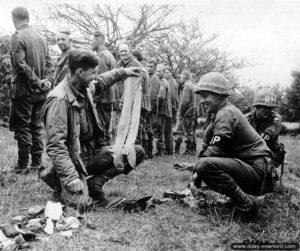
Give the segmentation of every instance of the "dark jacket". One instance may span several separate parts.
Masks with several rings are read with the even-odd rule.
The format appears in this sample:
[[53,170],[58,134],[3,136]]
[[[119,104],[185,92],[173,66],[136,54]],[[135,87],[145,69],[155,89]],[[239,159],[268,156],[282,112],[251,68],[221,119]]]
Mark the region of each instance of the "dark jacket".
[[150,77],[149,94],[150,101],[151,105],[151,109],[152,113],[157,113],[157,101],[159,93],[160,87],[160,81],[157,75],[154,73],[155,74],[148,76]]
[[25,24],[19,28],[11,38],[11,56],[12,64],[13,68],[12,73],[11,83],[9,95],[10,98],[16,98],[29,95],[32,93],[41,93],[41,80],[46,79],[50,79],[52,73],[54,69],[49,56],[47,43],[40,34],[33,30],[28,24]]
[[71,48],[68,49],[68,50],[62,53],[60,57],[59,57],[55,66],[55,70],[53,78],[53,85],[56,86],[62,81],[69,72],[68,61],[69,57],[69,53],[71,50]]
[[[99,64],[97,68],[97,74],[101,74],[103,73],[111,70],[117,68],[117,65],[116,61],[114,57],[108,49],[104,46],[102,47],[101,47],[97,53],[98,58],[99,60]],[[94,97],[94,101],[96,102],[103,103],[114,103],[116,100],[116,95],[117,89],[116,91],[117,86],[113,85],[98,96]]]
[[195,87],[192,82],[186,82],[184,85],[182,92],[180,93],[179,102],[178,114],[177,114],[179,118],[186,117],[193,117],[195,116],[196,106],[196,97],[194,91],[195,91]]
[[[64,80],[57,85],[49,94],[46,100],[43,110],[43,119],[46,131],[46,151],[52,161],[54,167],[64,185],[79,177],[79,173],[87,174],[84,164],[80,156],[82,150],[80,140],[80,111],[78,103],[68,81],[68,74]],[[89,89],[87,91],[87,96],[96,125],[94,136],[90,141],[89,144],[96,147],[98,142],[100,141],[104,134],[104,128],[100,118],[93,104],[92,92],[96,95],[100,93],[104,90],[125,77],[125,73],[123,69],[116,69],[98,76],[98,82]]]

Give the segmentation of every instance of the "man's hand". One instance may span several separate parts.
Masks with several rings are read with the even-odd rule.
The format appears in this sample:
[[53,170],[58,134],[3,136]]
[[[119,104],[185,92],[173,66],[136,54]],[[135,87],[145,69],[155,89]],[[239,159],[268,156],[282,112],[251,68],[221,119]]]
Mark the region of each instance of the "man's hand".
[[47,80],[49,79],[44,79],[42,80],[41,81],[41,87],[42,91],[48,92],[49,91],[52,89],[52,85],[51,81]]
[[76,193],[82,191],[83,191],[84,186],[82,182],[79,178],[76,178],[76,179],[72,181],[69,183],[68,183],[67,187],[68,191],[73,192],[71,193]]
[[140,73],[145,70],[142,69],[137,67],[130,67],[128,68],[124,68],[125,73],[127,77],[136,77],[140,76]]

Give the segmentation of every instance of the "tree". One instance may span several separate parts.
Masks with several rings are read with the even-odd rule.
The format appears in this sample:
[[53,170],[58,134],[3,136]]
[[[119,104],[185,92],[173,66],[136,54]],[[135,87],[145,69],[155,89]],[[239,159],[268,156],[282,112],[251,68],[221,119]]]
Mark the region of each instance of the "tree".
[[11,64],[9,51],[10,45],[10,37],[6,36],[2,36],[4,37],[0,37],[0,116],[5,122],[8,118],[9,112],[9,102],[8,95],[9,87],[11,79]]
[[288,88],[286,90],[283,94],[283,98],[281,107],[280,111],[283,115],[285,120],[288,121],[293,122],[300,121],[300,72],[298,71],[292,71],[291,76],[292,74],[293,80],[291,86]]
[[156,32],[167,30],[175,26],[177,23],[165,23],[169,16],[174,13],[176,7],[168,5],[138,5],[130,6],[120,5],[122,6],[102,5],[96,4],[89,8],[82,6],[76,6],[67,4],[61,5],[50,5],[48,9],[48,15],[43,18],[36,16],[36,26],[48,39],[53,45],[55,42],[55,34],[58,28],[64,26],[68,27],[72,32],[75,44],[85,47],[90,46],[91,36],[95,30],[101,30],[106,36],[107,47],[112,51],[116,51],[117,43],[122,40],[126,40],[134,47],[146,38]]

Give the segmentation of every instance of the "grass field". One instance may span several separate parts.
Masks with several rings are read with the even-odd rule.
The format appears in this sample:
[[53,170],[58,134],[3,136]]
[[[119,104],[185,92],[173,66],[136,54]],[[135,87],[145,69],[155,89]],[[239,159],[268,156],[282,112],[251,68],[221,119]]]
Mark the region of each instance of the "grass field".
[[[211,208],[203,210],[193,210],[176,202],[160,205],[146,212],[127,214],[119,210],[111,210],[99,208],[85,214],[85,218],[79,230],[68,240],[57,233],[49,237],[49,241],[40,241],[32,244],[32,250],[173,250],[230,250],[230,245],[234,242],[241,242],[245,240],[250,240],[276,242],[300,242],[300,214],[299,207],[291,205],[291,197],[295,196],[300,202],[300,195],[287,189],[282,193],[266,195],[265,199],[259,202],[260,217],[253,222],[246,224],[232,216],[232,210],[225,210],[221,208]],[[173,169],[173,162],[178,161],[194,161],[195,157],[181,155],[163,157],[144,162],[127,176],[122,175],[111,181],[105,186],[107,194],[110,199],[118,197],[138,198],[147,195],[152,195],[156,197],[161,197],[164,191],[170,188],[178,191],[185,189],[190,180],[191,176],[189,172],[180,172]],[[35,205],[45,205],[47,201],[51,199],[51,190],[33,174],[22,176],[8,173],[0,176],[0,225],[8,222],[14,216],[20,214],[21,209]],[[300,163],[300,140],[284,137],[282,141],[286,146],[288,152],[287,157],[288,162],[284,182],[300,187]],[[13,139],[13,135],[5,129],[0,130],[0,148],[1,154],[0,163],[2,170],[8,170],[16,161],[16,145]],[[98,227],[93,230],[87,227],[86,222],[92,222]]]

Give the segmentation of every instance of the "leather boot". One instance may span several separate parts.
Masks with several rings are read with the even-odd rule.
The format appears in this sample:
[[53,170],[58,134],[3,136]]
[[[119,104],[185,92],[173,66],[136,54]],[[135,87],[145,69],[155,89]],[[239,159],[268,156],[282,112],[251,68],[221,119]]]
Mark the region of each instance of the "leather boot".
[[18,162],[17,164],[14,168],[14,172],[18,174],[27,174],[29,171],[28,167],[29,163],[29,151],[30,147],[25,145],[21,144],[18,143]]
[[148,145],[147,150],[148,158],[151,159],[153,158],[153,140],[152,139],[148,139]]
[[226,196],[230,196],[232,199],[234,203],[234,207],[239,211],[242,212],[242,216],[246,219],[244,220],[251,220],[255,218],[257,216],[258,212],[256,204],[254,200],[245,193],[237,186],[235,190],[229,195],[229,194]]
[[34,169],[39,169],[41,168],[42,160],[42,154],[33,154],[31,155],[32,159],[31,168]]
[[113,166],[102,173],[103,174],[96,175],[92,177],[87,181],[89,192],[90,197],[94,200],[97,201],[98,206],[104,206],[109,202],[107,198],[105,196],[103,189],[104,184],[109,180],[114,178],[115,177],[121,173]]
[[176,154],[180,154],[180,148],[181,142],[177,141],[175,143],[175,149],[174,147],[175,153]]

